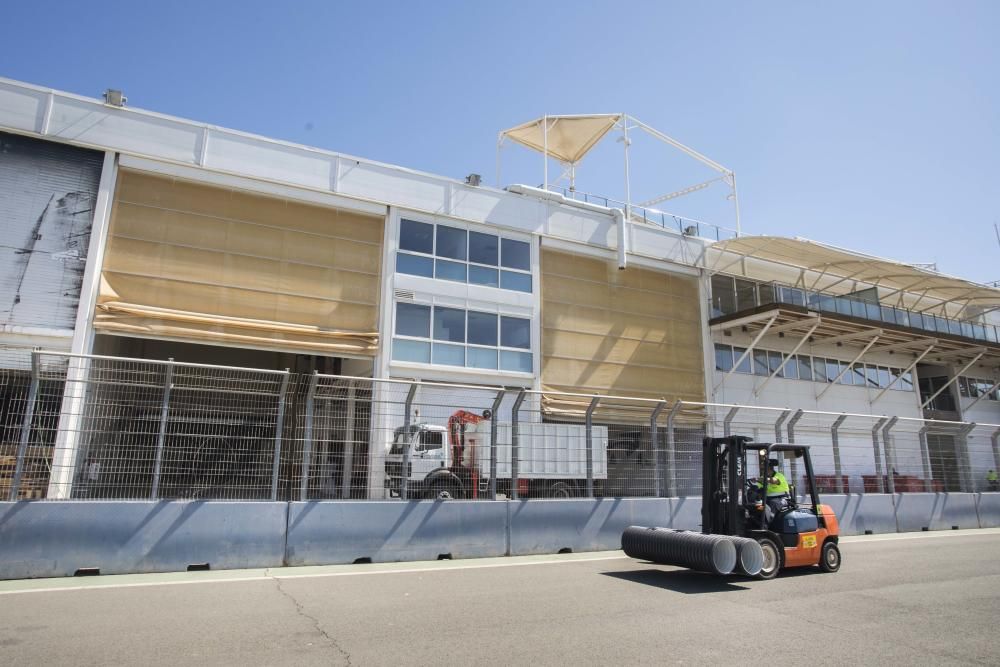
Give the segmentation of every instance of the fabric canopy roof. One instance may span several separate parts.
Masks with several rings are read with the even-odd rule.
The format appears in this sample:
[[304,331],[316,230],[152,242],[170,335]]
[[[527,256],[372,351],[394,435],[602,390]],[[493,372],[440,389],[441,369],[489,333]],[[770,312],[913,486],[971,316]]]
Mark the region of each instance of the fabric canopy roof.
[[608,133],[623,116],[623,114],[600,114],[595,115],[545,116],[503,131],[501,135],[532,149],[552,156],[565,163],[574,164],[580,161],[590,149]]
[[923,310],[945,305],[956,307],[978,306],[984,309],[1000,308],[1000,289],[980,284],[895,261],[857,253],[806,239],[771,236],[747,236],[716,242],[709,250],[723,253],[708,261],[714,271],[723,271],[731,263],[726,259],[751,258],[774,262],[810,273],[801,283],[807,288],[822,291],[837,286],[836,293],[845,293],[859,289],[858,283],[915,299]]

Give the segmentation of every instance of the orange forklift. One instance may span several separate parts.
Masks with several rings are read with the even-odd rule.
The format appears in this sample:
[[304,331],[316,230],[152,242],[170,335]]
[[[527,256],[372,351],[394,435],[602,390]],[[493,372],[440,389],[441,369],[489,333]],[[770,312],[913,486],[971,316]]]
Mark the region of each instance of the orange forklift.
[[[758,578],[771,580],[784,568],[818,566],[825,572],[837,572],[841,563],[838,520],[829,505],[820,505],[808,445],[756,443],[748,436],[729,436],[721,438],[704,438],[703,445],[702,533],[754,538],[760,544],[764,558]],[[769,499],[766,495],[769,462],[776,454],[785,459],[793,458],[804,463],[809,504],[798,504],[795,486],[791,485],[786,498]],[[750,477],[751,465],[756,469],[757,477]]]

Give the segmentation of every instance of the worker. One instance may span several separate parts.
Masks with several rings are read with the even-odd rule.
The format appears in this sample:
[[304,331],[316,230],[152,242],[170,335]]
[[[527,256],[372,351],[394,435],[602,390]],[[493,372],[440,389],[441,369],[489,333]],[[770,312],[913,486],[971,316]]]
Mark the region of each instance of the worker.
[[996,471],[991,469],[987,472],[986,479],[989,491],[996,491],[1000,490],[1000,480],[998,480],[998,475]]
[[766,483],[766,519],[768,523],[776,516],[788,509],[790,497],[790,487],[785,477],[778,468],[779,460],[773,458],[768,461]]

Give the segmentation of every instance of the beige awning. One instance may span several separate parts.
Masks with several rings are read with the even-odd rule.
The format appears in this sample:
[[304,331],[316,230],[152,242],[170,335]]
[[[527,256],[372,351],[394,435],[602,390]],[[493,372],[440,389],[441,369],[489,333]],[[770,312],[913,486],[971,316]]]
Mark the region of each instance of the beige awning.
[[[708,267],[713,270],[723,272],[744,258],[773,262],[805,272],[799,286],[840,295],[875,285],[882,292],[895,294],[907,306],[921,311],[942,307],[955,313],[968,306],[976,306],[986,310],[1000,307],[1000,289],[939,273],[901,262],[863,254],[805,239],[773,236],[746,236],[717,242],[708,251]],[[749,278],[768,279],[764,271],[748,265],[746,272]]]
[[501,135],[536,151],[543,152],[565,163],[574,164],[580,161],[590,149],[608,133],[623,116],[623,114],[598,114],[594,115],[545,116],[503,131]]

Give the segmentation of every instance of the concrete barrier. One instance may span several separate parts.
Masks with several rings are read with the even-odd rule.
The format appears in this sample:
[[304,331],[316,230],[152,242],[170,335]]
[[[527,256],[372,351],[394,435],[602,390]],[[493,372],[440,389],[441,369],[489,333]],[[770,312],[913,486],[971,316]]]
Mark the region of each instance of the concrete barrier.
[[983,492],[977,494],[977,514],[979,519],[980,527],[985,528],[991,528],[1000,527],[1000,493],[992,492]]
[[976,499],[977,493],[942,493],[936,495],[943,496],[943,500],[940,505],[940,511],[935,513],[931,520],[930,530],[944,530],[951,529],[956,526],[961,529],[980,528]]
[[671,507],[670,523],[668,527],[676,529],[690,530],[700,532],[702,529],[702,503],[700,497],[681,497],[670,499]]
[[455,559],[506,555],[508,528],[508,502],[447,500],[443,501],[319,501],[290,503],[286,555],[287,565],[310,565],[352,563],[362,559],[378,562],[433,560],[446,554]]
[[[868,530],[873,534],[897,532],[894,497],[888,494],[846,494],[843,500],[842,511],[837,514],[842,535],[865,534]],[[833,495],[823,495],[822,501],[833,501],[838,497]],[[828,502],[831,506],[835,507],[832,502]]]
[[219,569],[280,566],[283,562],[287,504],[278,502],[170,501],[22,501],[0,503],[0,579],[70,576],[83,569],[94,569],[106,574],[182,571],[193,565]]
[[536,500],[510,501],[510,555],[518,555],[620,549],[622,532],[630,525],[657,526],[668,526],[671,519],[671,501],[664,498],[607,498],[599,499]]
[[897,496],[896,514],[899,531],[906,532],[936,529],[941,529],[940,521],[935,522],[935,517],[940,517],[946,494],[940,493],[902,493]]

